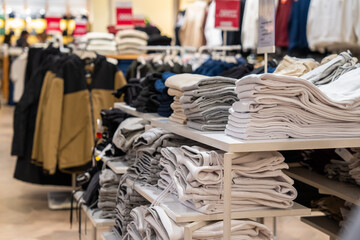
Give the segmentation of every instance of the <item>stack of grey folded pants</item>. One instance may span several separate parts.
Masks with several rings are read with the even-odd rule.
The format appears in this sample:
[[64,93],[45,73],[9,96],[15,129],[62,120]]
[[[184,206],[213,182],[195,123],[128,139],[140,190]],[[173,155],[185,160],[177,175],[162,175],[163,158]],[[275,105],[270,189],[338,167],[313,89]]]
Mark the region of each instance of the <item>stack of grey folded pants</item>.
[[128,162],[130,164],[132,164],[135,159],[136,152],[132,150],[132,146],[136,138],[140,136],[145,130],[145,125],[150,124],[150,122],[146,120],[141,119],[143,118],[131,117],[133,118],[128,118],[123,121],[119,126],[115,132],[112,140],[114,145],[121,150],[126,153],[124,160]]
[[237,95],[240,100],[234,103],[230,109],[230,114],[225,133],[231,136],[243,139],[317,138],[352,137],[360,137],[360,123],[358,120],[360,117],[360,67],[343,74],[335,81],[317,87],[312,83],[301,78],[271,74],[257,75],[249,75],[239,80],[236,84],[236,90]]
[[114,210],[116,211],[115,226],[113,227],[113,231],[117,236],[118,239],[122,239],[127,232],[127,226],[132,220],[130,213],[134,208],[144,205],[148,204],[148,201],[139,194],[130,186],[124,183],[119,186],[116,209]]
[[156,185],[160,177],[160,173],[162,168],[160,164],[160,160],[161,154],[160,152],[163,147],[172,146],[181,146],[186,140],[186,139],[162,129],[158,128],[153,128],[143,133],[137,138],[135,140],[133,144],[133,149],[136,153],[137,157],[135,161],[128,170],[126,174],[127,177],[135,181],[145,182],[152,185]]
[[119,185],[120,177],[111,170],[107,169],[105,169],[101,172],[99,181],[100,185],[98,204],[98,208],[102,210],[101,215],[102,218],[115,218],[116,199],[118,186]]
[[[149,207],[147,212],[145,213],[146,231],[146,240],[160,239],[165,240],[180,240],[184,239],[184,226],[186,223],[178,224],[173,221],[160,206],[155,206],[153,207]],[[244,239],[271,240],[273,239],[273,235],[269,228],[262,224],[248,220],[231,220],[231,239]],[[193,234],[192,239],[209,239],[213,240],[222,239],[223,235],[223,221],[216,222],[213,222],[194,231]]]
[[149,205],[143,205],[145,206],[140,206],[135,208],[131,210],[130,215],[132,219],[132,220],[127,226],[128,235],[128,239],[135,240],[143,240],[146,236],[146,228],[145,215],[148,210]]
[[184,112],[188,120],[187,125],[192,128],[203,131],[221,131],[225,129],[229,114],[229,110],[234,102],[238,101],[235,91],[235,84],[237,79],[222,77],[205,77],[198,82],[185,85],[182,87],[183,95],[180,99]]
[[[209,150],[198,147],[183,146],[179,148],[173,147],[162,148],[162,157],[160,162],[164,169],[160,176],[169,176],[170,178],[165,178],[161,181],[174,184],[178,198],[183,204],[193,209],[206,214],[219,213],[224,212],[222,195],[223,191],[223,153]],[[284,161],[283,156],[278,152],[258,152],[256,153],[242,153],[232,160],[233,165],[232,174],[232,211],[240,211],[273,208],[280,208],[285,209],[293,206],[293,201],[297,196],[296,190],[293,186],[293,180],[283,173],[281,169],[287,169],[288,165]]]
[[188,84],[192,84],[196,83],[202,79],[207,77],[206,76],[194,74],[178,74],[168,78],[165,82],[166,87],[168,87],[168,93],[170,96],[174,96],[174,101],[171,105],[172,111],[173,109],[173,113],[169,118],[170,120],[181,124],[186,124],[187,120],[184,110],[180,102],[180,98],[182,97],[184,93],[183,92],[182,87]]

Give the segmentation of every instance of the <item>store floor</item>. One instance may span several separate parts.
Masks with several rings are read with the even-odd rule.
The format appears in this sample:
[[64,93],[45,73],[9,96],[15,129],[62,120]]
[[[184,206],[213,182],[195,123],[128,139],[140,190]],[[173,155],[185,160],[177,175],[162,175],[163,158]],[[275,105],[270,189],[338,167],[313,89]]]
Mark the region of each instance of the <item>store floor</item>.
[[[0,213],[0,240],[76,240],[78,237],[75,224],[74,230],[70,230],[69,225],[69,211],[53,211],[48,209],[47,202],[47,192],[62,189],[53,186],[47,187],[29,184],[13,179],[13,173],[16,161],[15,158],[10,156],[10,150],[12,135],[12,126],[13,108],[4,106],[0,110]],[[278,236],[277,240],[305,240],[309,239],[316,240],[328,240],[327,236],[301,222],[298,217],[282,217],[277,219]],[[271,226],[271,219],[266,219],[266,224]]]

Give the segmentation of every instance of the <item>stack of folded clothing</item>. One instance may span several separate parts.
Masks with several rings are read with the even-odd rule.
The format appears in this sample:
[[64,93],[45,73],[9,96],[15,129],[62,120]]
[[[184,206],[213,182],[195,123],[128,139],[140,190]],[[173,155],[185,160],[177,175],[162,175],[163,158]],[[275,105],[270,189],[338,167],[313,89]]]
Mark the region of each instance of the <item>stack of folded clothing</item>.
[[186,116],[180,102],[180,99],[183,95],[182,87],[186,84],[191,84],[196,83],[205,77],[203,75],[191,74],[179,74],[170,77],[166,80],[165,85],[165,86],[169,88],[168,93],[170,96],[174,96],[174,101],[171,105],[171,107],[173,111],[173,114],[168,118],[172,121],[177,122],[181,124],[186,124],[187,120]]
[[163,147],[174,146],[179,146],[187,140],[179,136],[162,129],[158,128],[152,128],[140,135],[134,142],[133,146],[133,150],[137,153],[137,157],[134,163],[128,170],[126,174],[128,178],[135,180],[140,180],[149,184],[154,185],[157,183],[160,177],[161,168],[160,161],[161,154],[160,152]]
[[329,164],[325,165],[324,171],[325,171],[328,178],[336,180],[341,182],[345,182],[349,183],[356,184],[355,180],[352,177],[350,173],[350,170],[349,163],[346,162],[342,160],[339,160],[331,159]]
[[220,60],[214,60],[210,58],[206,61],[199,67],[194,71],[194,74],[197,74],[209,76],[216,76],[220,75],[226,71],[230,69],[239,65],[242,65],[246,63],[246,61],[244,58],[232,59],[233,60],[232,62],[228,62]]
[[221,74],[220,75],[220,76],[234,78],[239,79],[248,74],[252,71],[254,70],[254,66],[252,64],[247,63],[231,68]]
[[340,76],[337,80],[321,86],[317,87],[312,83],[301,78],[271,74],[257,75],[250,75],[243,78],[237,82],[235,90],[240,101],[234,103],[230,111],[231,114],[226,128],[226,134],[243,139],[308,138],[360,137],[360,124],[358,120],[360,116],[360,68],[356,68]]
[[107,54],[116,54],[117,49],[116,48],[116,44],[114,40],[114,35],[109,33],[93,32],[87,34],[81,38],[80,43],[78,47],[82,50],[94,51],[100,54],[106,55]]
[[128,236],[129,234],[130,239],[139,240],[147,239],[146,238],[146,228],[145,215],[149,206],[145,205],[146,206],[140,206],[135,208],[131,210],[130,215],[132,219],[132,220],[127,226]]
[[157,100],[159,101],[158,114],[161,116],[165,117],[169,117],[173,112],[171,108],[171,104],[173,103],[173,98],[168,95],[168,87],[164,86],[167,79],[176,74],[168,72],[164,72],[160,78],[156,80],[154,86],[157,92]]
[[299,77],[305,74],[318,67],[319,65],[315,60],[310,58],[306,59],[302,59],[288,56],[285,56],[278,66],[274,72],[276,74]]
[[358,63],[356,65],[357,59],[353,59],[351,55],[346,52],[342,52],[336,57],[332,59],[324,64],[305,74],[300,77],[316,85],[320,85],[327,84],[338,79],[338,78],[345,73],[360,67]]
[[[156,206],[152,207],[149,207],[147,212],[145,214],[145,226],[147,239],[177,240],[184,239],[184,227],[185,223],[175,223],[160,206]],[[231,239],[246,239],[269,240],[273,240],[273,235],[269,228],[262,224],[249,220],[231,220]],[[223,233],[224,226],[223,221],[217,221],[204,226],[196,230],[192,234],[192,239],[200,240],[203,239],[222,239],[224,232]]]
[[104,128],[102,135],[102,139],[101,142],[96,145],[96,152],[98,153],[102,151],[108,144],[112,144],[112,148],[108,151],[105,152],[105,156],[119,156],[124,155],[124,152],[120,150],[120,151],[114,146],[112,142],[113,135],[120,124],[122,122],[127,118],[129,117],[128,115],[119,109],[114,108],[112,109],[106,110],[102,109],[100,113],[102,121],[102,125]]
[[168,36],[160,35],[151,35],[148,40],[147,44],[150,46],[167,46],[171,45],[172,38],[166,37]]
[[119,54],[136,54],[138,55],[146,53],[144,52],[146,51],[142,50],[138,48],[147,45],[148,36],[145,32],[132,29],[128,29],[126,30],[122,30],[116,33],[116,39],[117,49]]
[[141,118],[132,117],[124,120],[119,126],[114,134],[113,139],[113,143],[115,147],[122,151],[127,153],[126,154],[124,160],[128,160],[130,165],[135,159],[132,157],[136,154],[130,149],[132,149],[132,145],[136,138],[142,134],[145,130],[145,125],[150,124],[150,122]]
[[159,104],[155,87],[155,83],[158,79],[162,77],[160,73],[153,73],[144,78],[140,81],[141,86],[141,90],[135,101],[133,101],[130,105],[140,112],[148,112],[152,113],[157,112]]
[[[193,209],[206,214],[218,213],[222,213],[224,209],[222,195],[223,189],[223,153],[209,150],[198,147],[183,146],[179,148],[169,147],[161,149],[162,157],[160,162],[164,169],[171,178],[170,184],[174,184],[178,198],[185,205]],[[278,152],[258,152],[256,153],[242,153],[232,160],[233,165],[232,174],[232,211],[240,211],[271,208],[288,208],[293,205],[293,201],[297,195],[296,189],[292,185],[294,181],[280,170],[288,168],[282,155]],[[159,174],[163,177],[167,174]]]
[[[140,195],[130,186],[129,187],[126,183],[122,183],[119,187],[116,209],[115,208],[116,213],[115,226],[113,227],[113,231],[116,235],[118,239],[123,239],[127,232],[127,226],[132,220],[130,213],[134,208],[144,205],[148,204],[147,200]],[[124,181],[123,177],[120,182]]]
[[122,88],[117,89],[115,93],[113,93],[115,97],[120,98],[123,94],[124,96],[124,100],[126,104],[131,106],[137,98],[139,95],[142,89],[142,86],[140,82],[140,79],[136,78],[130,78],[125,86],[121,87]]
[[117,195],[117,191],[119,183],[120,180],[119,175],[115,174],[112,170],[107,169],[103,169],[101,173],[99,182],[101,187],[99,191],[98,208],[102,210],[101,214],[101,218],[115,218],[116,199]]
[[225,129],[228,119],[230,108],[234,102],[238,101],[235,91],[235,87],[236,79],[223,77],[204,77],[198,81],[183,85],[181,89],[183,92],[183,96],[179,99],[187,119],[187,125],[192,128],[203,131],[221,131]]
[[354,149],[351,149],[356,153],[352,156],[355,156],[349,161],[349,165],[348,165],[350,170],[349,172],[351,176],[355,181],[357,185],[360,185],[360,149],[358,148]]

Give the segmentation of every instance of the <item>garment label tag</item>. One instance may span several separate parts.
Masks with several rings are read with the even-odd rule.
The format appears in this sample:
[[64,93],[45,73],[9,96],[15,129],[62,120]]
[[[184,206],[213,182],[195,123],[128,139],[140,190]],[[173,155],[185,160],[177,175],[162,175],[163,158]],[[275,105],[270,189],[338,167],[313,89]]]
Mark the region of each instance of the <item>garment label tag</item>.
[[335,152],[346,162],[350,162],[354,157],[347,149],[343,148],[339,148],[335,149]]

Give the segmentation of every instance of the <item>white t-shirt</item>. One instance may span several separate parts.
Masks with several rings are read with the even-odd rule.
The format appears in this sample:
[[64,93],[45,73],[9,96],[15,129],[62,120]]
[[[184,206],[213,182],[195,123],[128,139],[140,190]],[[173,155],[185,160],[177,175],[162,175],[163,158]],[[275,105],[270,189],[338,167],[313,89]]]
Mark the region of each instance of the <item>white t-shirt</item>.
[[19,102],[22,96],[24,90],[25,74],[28,56],[28,54],[27,53],[23,53],[23,54],[16,58],[11,65],[10,76],[11,81],[14,83],[14,94],[13,98],[14,102]]

